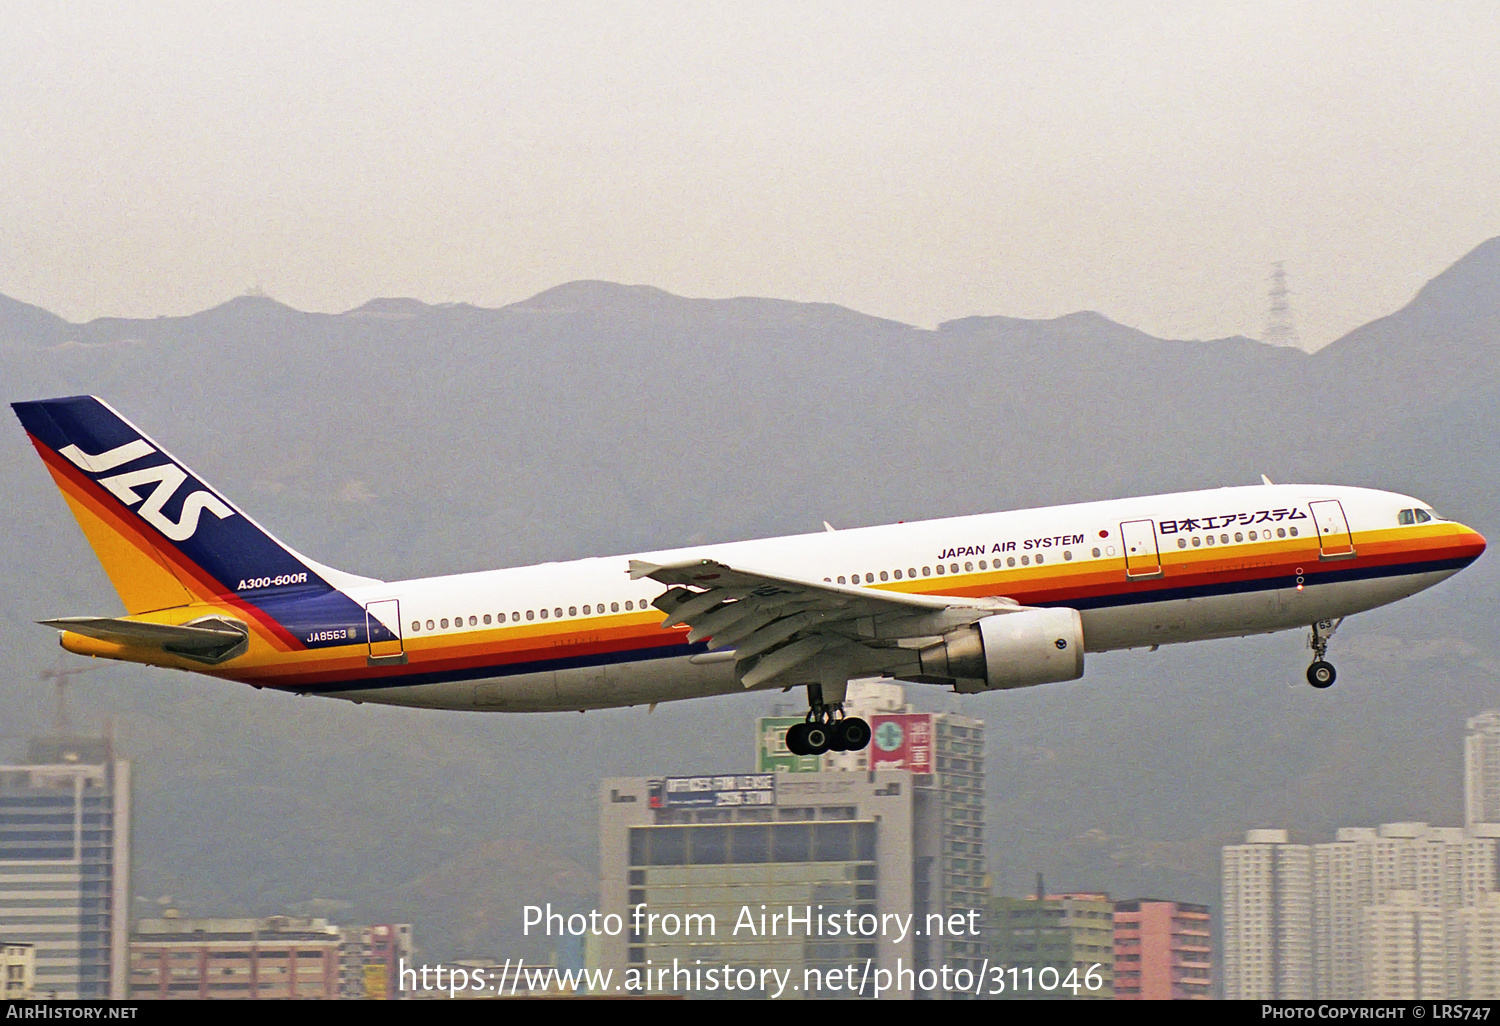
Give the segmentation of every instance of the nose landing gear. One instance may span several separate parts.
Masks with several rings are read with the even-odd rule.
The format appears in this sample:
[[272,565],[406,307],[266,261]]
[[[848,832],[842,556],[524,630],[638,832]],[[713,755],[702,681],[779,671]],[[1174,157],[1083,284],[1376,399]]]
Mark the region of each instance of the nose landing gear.
[[785,740],[788,750],[796,755],[820,755],[828,751],[860,751],[867,746],[871,737],[871,730],[867,722],[858,717],[845,717],[841,702],[830,705],[823,703],[821,687],[812,684],[809,688],[810,708],[804,723],[794,725],[787,730]]
[[1337,676],[1336,671],[1332,664],[1326,661],[1326,656],[1328,644],[1338,627],[1342,622],[1342,618],[1334,620],[1325,620],[1312,624],[1308,645],[1313,650],[1315,658],[1307,670],[1307,680],[1314,688],[1325,689],[1333,685]]

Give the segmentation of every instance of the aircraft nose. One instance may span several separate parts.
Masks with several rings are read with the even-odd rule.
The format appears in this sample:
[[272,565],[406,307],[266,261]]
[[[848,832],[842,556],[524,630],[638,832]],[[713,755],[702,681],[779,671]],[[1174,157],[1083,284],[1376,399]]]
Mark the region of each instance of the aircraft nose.
[[1469,563],[1475,560],[1487,549],[1487,542],[1483,535],[1471,528],[1465,526],[1463,534],[1459,541],[1463,556]]

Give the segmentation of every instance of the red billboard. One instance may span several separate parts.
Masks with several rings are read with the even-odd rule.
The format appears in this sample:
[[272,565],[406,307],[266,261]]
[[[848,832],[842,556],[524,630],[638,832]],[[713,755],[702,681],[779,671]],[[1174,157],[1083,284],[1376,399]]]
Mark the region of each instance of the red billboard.
[[925,774],[934,772],[933,751],[933,715],[925,713],[904,713],[900,714],[876,714],[871,716],[872,739],[869,750],[869,765],[871,769],[890,768]]

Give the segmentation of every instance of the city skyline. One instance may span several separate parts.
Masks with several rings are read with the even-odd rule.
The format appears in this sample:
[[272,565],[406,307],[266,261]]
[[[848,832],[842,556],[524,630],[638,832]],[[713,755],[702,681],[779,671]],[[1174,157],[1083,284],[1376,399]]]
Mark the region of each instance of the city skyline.
[[[987,322],[921,335],[797,304],[707,303],[624,289],[569,289],[495,318],[477,310],[375,305],[357,316],[305,318],[250,298],[182,320],[117,322],[59,330],[5,316],[16,398],[101,390],[149,425],[183,424],[175,449],[300,549],[383,578],[638,549],[685,539],[782,534],[1100,496],[1273,480],[1398,481],[1442,512],[1473,523],[1495,508],[1487,396],[1494,365],[1482,345],[1499,249],[1491,243],[1438,277],[1403,315],[1370,324],[1339,359],[1259,346],[1164,344],[1086,318],[1045,325]],[[1089,658],[1090,683],[967,698],[919,688],[917,701],[987,719],[987,761],[1007,784],[985,795],[1003,889],[1027,888],[1037,866],[1060,887],[1088,889],[1104,878],[1121,894],[1163,894],[1173,880],[1192,879],[1186,901],[1211,901],[1218,846],[1244,825],[1281,825],[1320,840],[1345,823],[1462,821],[1461,762],[1429,754],[1460,750],[1464,718],[1494,705],[1491,559],[1406,607],[1358,615],[1339,631],[1340,685],[1320,695],[1300,683],[1302,639],[1290,634]],[[350,708],[123,667],[82,676],[69,694],[77,716],[118,723],[118,735],[165,785],[141,822],[152,844],[141,893],[211,912],[221,900],[258,913],[344,901],[379,914],[358,849],[375,835],[403,903],[442,910],[442,927],[425,942],[455,951],[505,919],[465,909],[512,906],[519,879],[563,882],[534,900],[566,901],[585,885],[592,836],[554,810],[607,772],[697,771],[742,744],[740,722],[772,711],[754,695],[703,705],[513,720]],[[54,638],[34,621],[81,609],[107,612],[115,599],[20,436],[0,472],[16,518],[4,553],[8,731],[45,732],[55,695],[38,675],[58,657]],[[1122,357],[1156,375],[1159,389],[1114,403]],[[220,838],[207,880],[182,877],[204,836]],[[333,426],[381,446],[309,447]],[[478,878],[492,891],[472,903],[463,885]],[[1289,383],[1310,379],[1322,389],[1317,403]],[[1411,768],[1398,778],[1378,772],[1394,760]],[[393,390],[393,368],[420,367]],[[281,854],[310,853],[297,872]]]

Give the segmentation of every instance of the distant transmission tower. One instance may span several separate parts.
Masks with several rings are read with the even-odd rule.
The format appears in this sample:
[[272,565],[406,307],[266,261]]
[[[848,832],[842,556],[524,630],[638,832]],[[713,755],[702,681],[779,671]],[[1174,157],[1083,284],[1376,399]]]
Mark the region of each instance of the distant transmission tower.
[[1271,345],[1300,348],[1300,340],[1292,320],[1288,299],[1290,292],[1286,284],[1287,277],[1282,261],[1277,261],[1272,264],[1269,293],[1270,305],[1262,341]]

